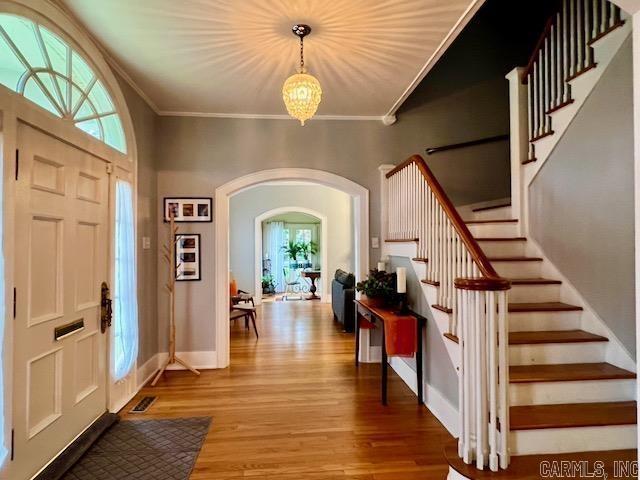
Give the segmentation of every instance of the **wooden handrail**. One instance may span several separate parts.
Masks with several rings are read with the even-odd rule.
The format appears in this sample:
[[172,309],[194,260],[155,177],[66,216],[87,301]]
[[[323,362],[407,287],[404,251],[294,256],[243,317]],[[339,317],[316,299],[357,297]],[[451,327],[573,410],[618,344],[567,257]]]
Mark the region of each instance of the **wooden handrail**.
[[504,134],[500,135],[494,136],[471,141],[464,142],[442,146],[426,148],[427,155],[431,155],[435,153],[456,149],[464,148],[486,144],[496,142],[510,140],[510,134]]
[[529,61],[527,65],[522,73],[521,80],[523,84],[527,84],[529,74],[533,71],[534,65],[539,52],[544,46],[544,42],[546,38],[550,33],[552,27],[554,23],[557,13],[553,13],[555,14],[549,18],[542,33],[537,42]]
[[427,165],[424,159],[419,155],[413,155],[386,174],[386,178],[390,178],[395,174],[413,163],[417,166],[423,177],[450,221],[465,245],[482,275],[488,290],[502,290],[510,288],[510,281],[499,276],[491,264],[454,206],[438,181]]

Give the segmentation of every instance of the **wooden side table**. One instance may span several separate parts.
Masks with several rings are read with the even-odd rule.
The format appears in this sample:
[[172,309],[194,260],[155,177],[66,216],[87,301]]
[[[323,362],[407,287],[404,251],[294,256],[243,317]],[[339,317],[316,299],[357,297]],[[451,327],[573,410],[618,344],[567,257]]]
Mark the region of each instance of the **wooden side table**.
[[[356,312],[355,331],[356,339],[355,362],[356,368],[359,364],[359,359],[360,341],[359,337],[360,327],[360,319],[364,318],[369,321],[374,322],[380,322],[383,328],[385,319],[403,317],[392,310],[374,306],[367,300],[362,299],[360,300],[355,300],[356,306]],[[417,390],[418,404],[423,404],[423,355],[422,332],[426,325],[426,318],[412,312],[410,315],[416,318],[417,332],[416,368]],[[382,348],[381,383],[381,403],[387,406],[388,361],[388,356],[386,350],[384,328],[382,329]]]

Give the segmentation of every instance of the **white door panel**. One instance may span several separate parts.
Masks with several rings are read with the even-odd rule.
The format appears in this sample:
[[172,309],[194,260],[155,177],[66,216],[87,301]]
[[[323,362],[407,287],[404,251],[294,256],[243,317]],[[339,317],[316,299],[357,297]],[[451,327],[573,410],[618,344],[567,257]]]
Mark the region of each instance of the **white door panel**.
[[[20,154],[20,174],[16,185],[15,280],[17,292],[17,306],[14,335],[14,458],[10,465],[10,478],[18,480],[31,478],[100,415],[106,411],[106,393],[107,366],[106,335],[100,332],[100,283],[109,279],[109,176],[104,162],[86,153],[25,125],[20,125],[18,139]],[[61,337],[56,340],[56,329],[81,320],[85,323],[83,328]]]

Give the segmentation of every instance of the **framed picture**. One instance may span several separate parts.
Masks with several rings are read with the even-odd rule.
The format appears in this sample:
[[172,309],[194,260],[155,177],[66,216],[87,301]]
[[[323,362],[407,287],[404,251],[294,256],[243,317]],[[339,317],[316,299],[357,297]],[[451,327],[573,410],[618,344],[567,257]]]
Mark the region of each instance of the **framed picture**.
[[175,263],[176,267],[176,281],[200,281],[201,279],[200,234],[176,234],[175,239],[176,245],[175,249],[176,255]]
[[175,223],[200,222],[212,222],[212,198],[208,197],[188,197],[184,198],[170,197],[164,197],[164,221],[169,222],[172,215]]

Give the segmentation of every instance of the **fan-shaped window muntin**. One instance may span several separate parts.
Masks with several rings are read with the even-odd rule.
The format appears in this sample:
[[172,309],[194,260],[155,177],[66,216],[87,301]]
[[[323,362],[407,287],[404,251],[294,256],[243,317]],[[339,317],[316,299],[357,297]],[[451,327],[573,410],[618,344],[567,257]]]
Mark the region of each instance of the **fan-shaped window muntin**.
[[23,17],[9,14],[0,14],[0,83],[27,98],[56,116],[73,122],[76,127],[121,152],[126,153],[126,141],[121,121],[110,95],[102,82],[81,55],[57,35],[46,28]]

